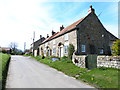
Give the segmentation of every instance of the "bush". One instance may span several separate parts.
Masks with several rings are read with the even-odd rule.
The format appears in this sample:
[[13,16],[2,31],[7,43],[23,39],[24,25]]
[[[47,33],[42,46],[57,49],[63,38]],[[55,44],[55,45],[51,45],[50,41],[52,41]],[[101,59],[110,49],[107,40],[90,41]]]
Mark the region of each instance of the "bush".
[[46,53],[46,57],[48,57],[48,50]]
[[61,58],[61,62],[67,61],[68,57],[66,56],[64,56]]
[[72,56],[75,50],[75,46],[74,48],[73,44],[69,44],[68,49],[68,58],[71,59],[72,59]]
[[119,39],[114,42],[113,43],[112,47],[111,48],[113,52],[112,51],[112,55],[120,55],[120,39]]
[[2,50],[1,49],[2,53],[7,53],[7,51],[3,49]]
[[44,55],[40,58],[44,59],[46,57]]
[[68,59],[67,62],[68,63],[72,63],[72,60]]

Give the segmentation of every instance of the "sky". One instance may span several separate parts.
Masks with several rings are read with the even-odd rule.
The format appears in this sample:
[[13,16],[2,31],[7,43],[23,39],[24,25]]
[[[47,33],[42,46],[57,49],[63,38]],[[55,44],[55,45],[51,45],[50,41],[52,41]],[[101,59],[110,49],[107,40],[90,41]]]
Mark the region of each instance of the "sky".
[[62,0],[60,1],[52,0],[9,0],[0,0],[0,46],[3,47],[8,47],[11,42],[16,42],[18,45],[18,49],[24,50],[24,42],[26,42],[26,49],[30,49],[30,45],[33,41],[33,33],[35,30],[35,41],[39,39],[41,34],[44,38],[45,36],[46,38],[48,33],[50,37],[51,35],[51,31],[53,30],[56,32],[58,32],[61,25],[62,25],[65,27],[66,27],[85,16],[88,14],[88,10],[90,7],[91,4],[95,10],[95,12],[98,17],[102,23],[105,28],[110,32],[117,37],[118,37],[118,1],[110,2],[107,0],[107,2],[100,2],[102,1],[97,2],[93,2],[96,0],[92,0],[92,2],[87,2],[88,1],[82,0],[81,2],[78,0]]

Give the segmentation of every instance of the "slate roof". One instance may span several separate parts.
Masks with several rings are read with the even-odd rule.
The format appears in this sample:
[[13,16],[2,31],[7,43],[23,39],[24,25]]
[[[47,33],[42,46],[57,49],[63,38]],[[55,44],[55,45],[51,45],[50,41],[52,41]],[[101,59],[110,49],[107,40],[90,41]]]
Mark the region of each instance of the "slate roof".
[[56,37],[65,33],[66,32],[71,31],[74,27],[75,29],[76,25],[77,25],[86,17],[84,17],[79,20],[68,26],[59,32],[58,32],[51,36],[45,39],[42,43],[42,44]]
[[6,50],[10,50],[10,48],[4,47],[0,47],[0,51],[2,49]]
[[44,40],[46,39],[43,37],[42,38],[38,40],[35,42],[34,43],[34,50],[37,50],[39,46],[39,43],[40,45],[43,41]]

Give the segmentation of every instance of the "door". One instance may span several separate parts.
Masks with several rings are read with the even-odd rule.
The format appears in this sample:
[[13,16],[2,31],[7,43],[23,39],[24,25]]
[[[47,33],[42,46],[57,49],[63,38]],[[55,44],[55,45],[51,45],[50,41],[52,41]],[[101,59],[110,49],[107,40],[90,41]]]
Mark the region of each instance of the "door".
[[60,51],[62,52],[60,54],[62,58],[63,56],[63,47],[62,46]]
[[85,64],[86,68],[91,69],[97,68],[97,55],[95,54],[91,54],[87,55],[87,57],[85,61]]

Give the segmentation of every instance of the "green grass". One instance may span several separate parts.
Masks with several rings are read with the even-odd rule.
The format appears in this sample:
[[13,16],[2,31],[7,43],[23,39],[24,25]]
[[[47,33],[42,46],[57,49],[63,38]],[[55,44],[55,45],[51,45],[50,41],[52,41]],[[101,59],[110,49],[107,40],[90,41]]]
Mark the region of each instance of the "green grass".
[[10,56],[11,55],[7,54],[0,53],[0,72],[1,70],[0,75],[0,83],[2,80],[2,87],[4,88],[5,87],[5,83],[7,75],[7,68],[10,57]]
[[68,63],[65,61],[63,62],[59,61],[55,61],[53,62],[52,60],[45,58],[46,59],[42,59],[39,57],[35,57],[36,60],[42,63],[49,65],[49,66],[54,68],[58,70],[58,71],[62,71],[63,72],[67,75],[74,77],[75,77],[75,76],[87,71],[87,69],[85,68],[81,68],[76,66],[72,63]]
[[85,73],[81,75],[80,75],[78,79],[82,79],[82,80],[91,84],[97,85],[98,86],[102,88],[118,88],[118,69],[110,68],[106,68],[100,67],[102,68],[97,68]]
[[45,64],[49,65],[49,66],[54,68],[58,70],[58,71],[62,71],[63,72],[67,75],[74,77],[77,75],[79,77],[76,77],[76,79],[81,80],[90,84],[91,85],[95,86],[93,87],[102,88],[118,88],[118,69],[110,68],[105,68],[103,67],[90,70],[86,69],[87,68],[82,68],[78,67],[72,63],[67,63],[66,61],[60,62],[62,61],[55,61],[53,62],[52,60],[45,58],[46,59],[42,59],[39,57],[31,57],[34,58],[38,61]]

